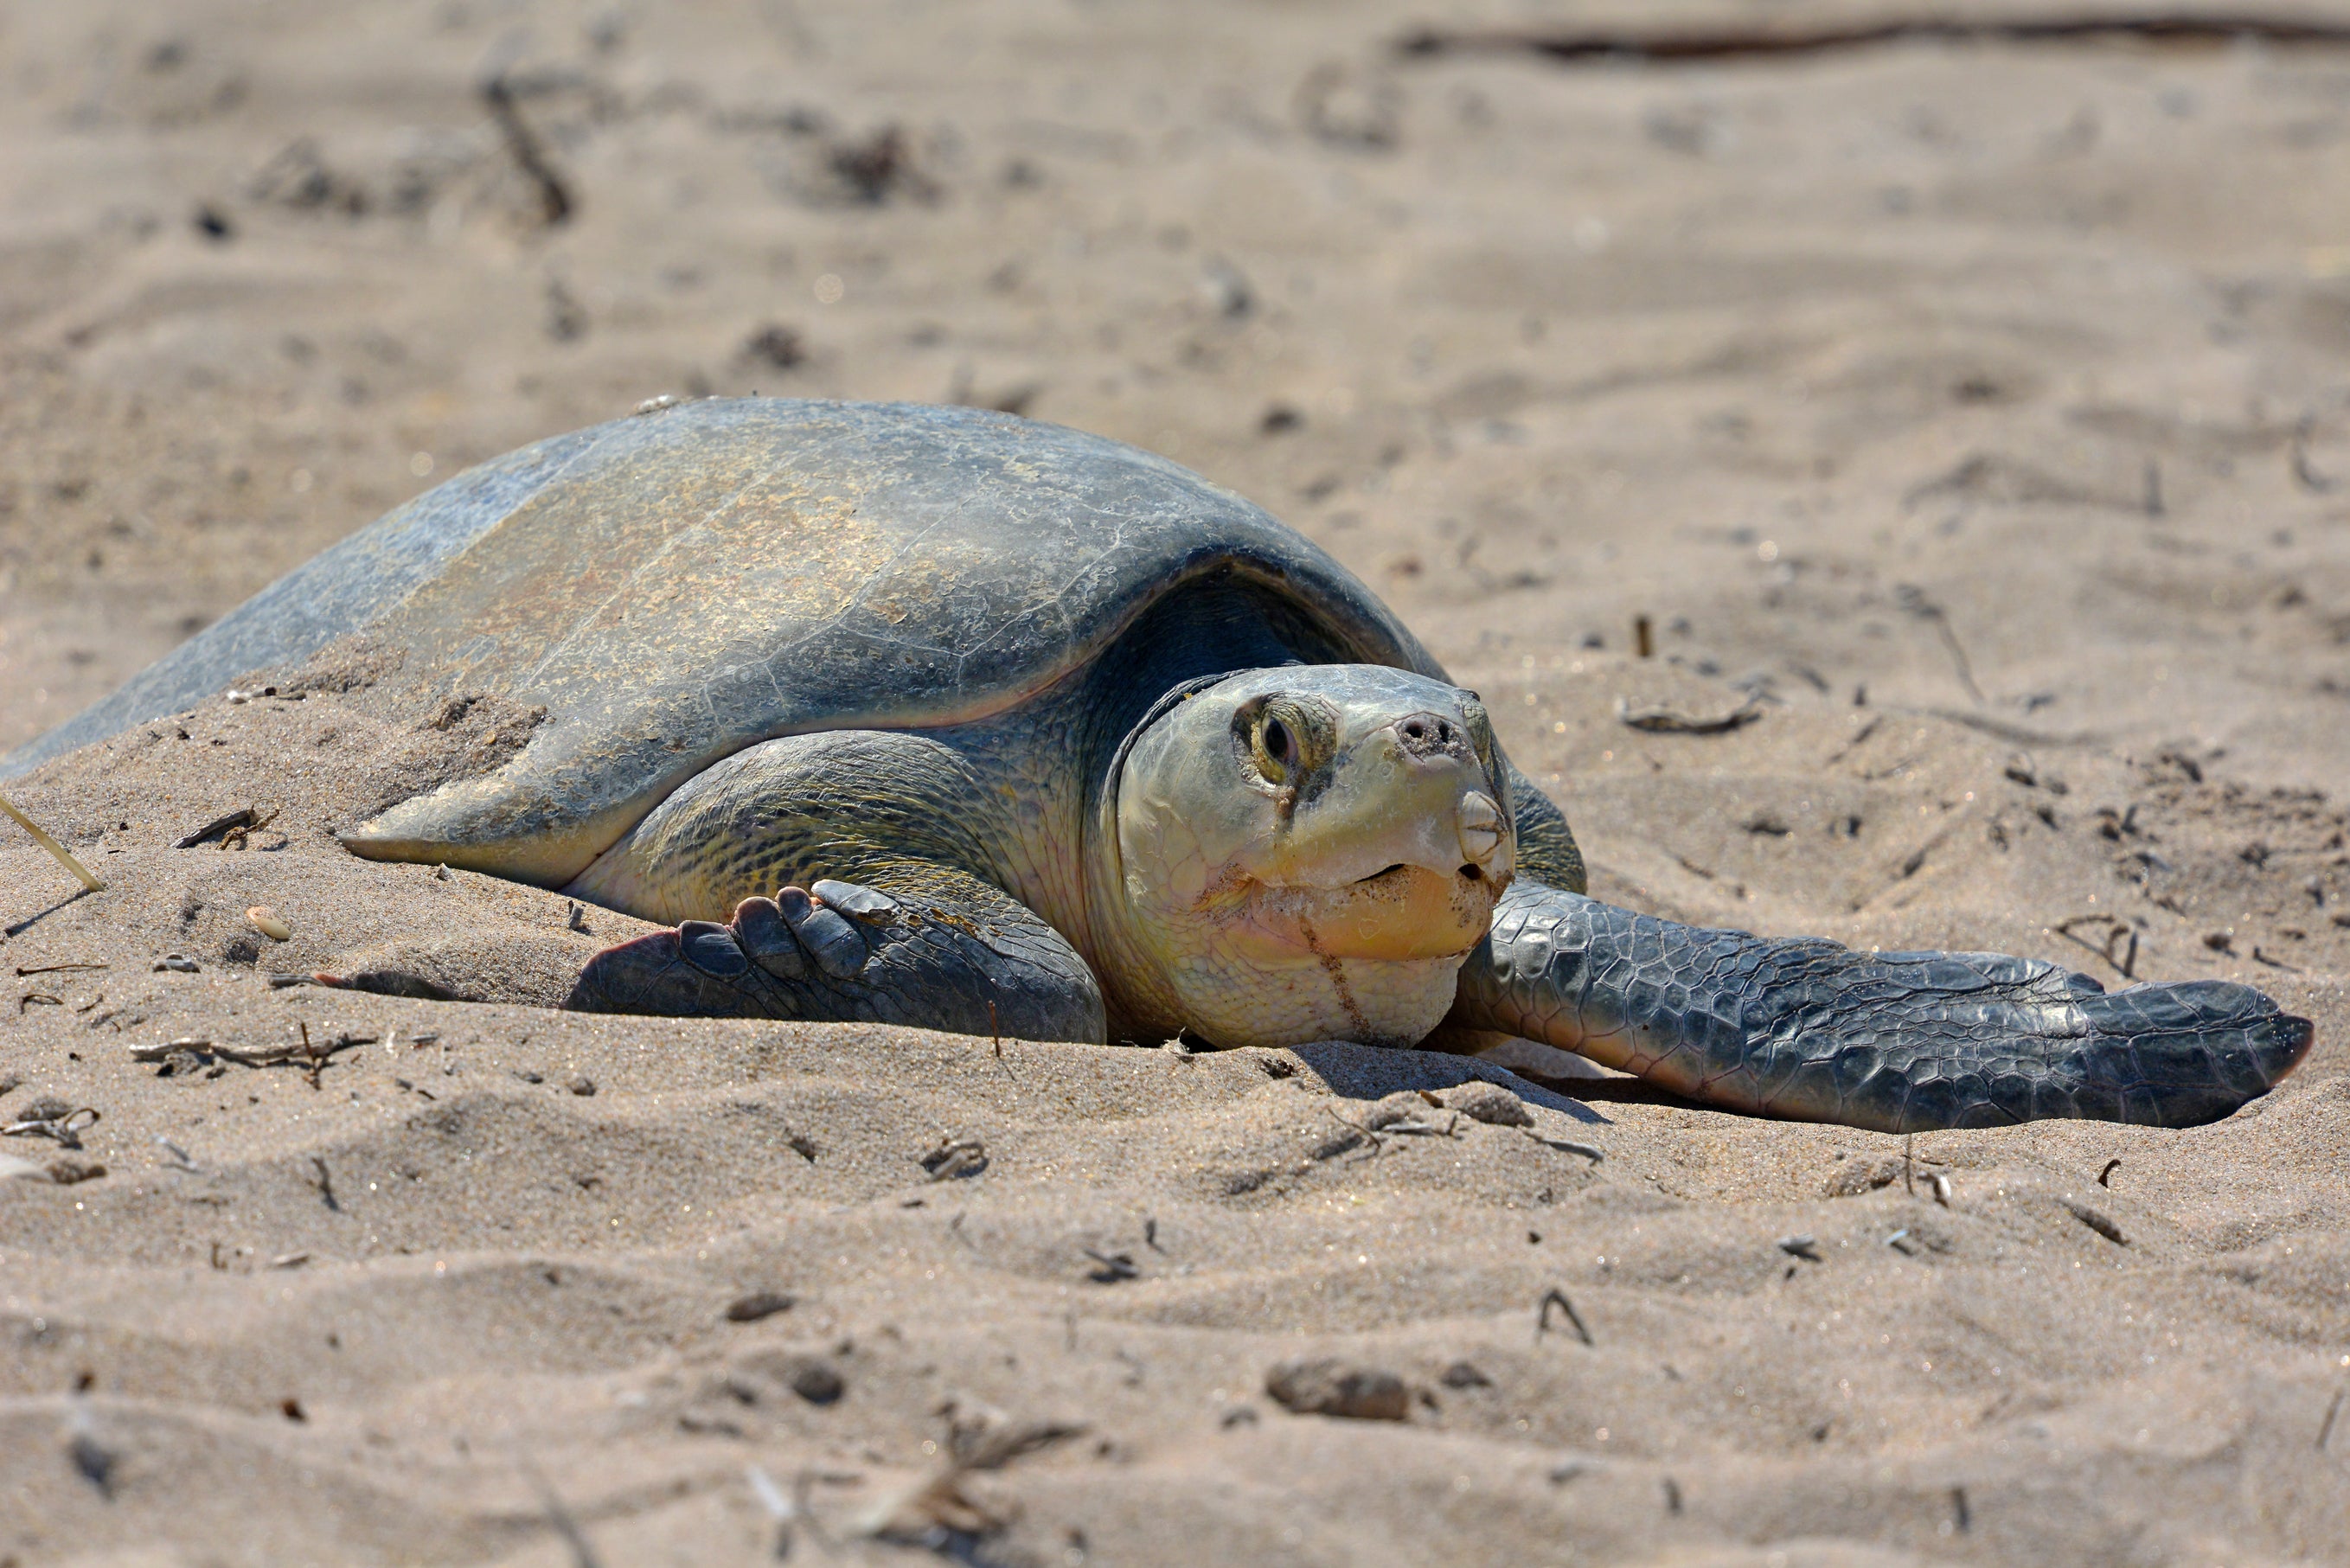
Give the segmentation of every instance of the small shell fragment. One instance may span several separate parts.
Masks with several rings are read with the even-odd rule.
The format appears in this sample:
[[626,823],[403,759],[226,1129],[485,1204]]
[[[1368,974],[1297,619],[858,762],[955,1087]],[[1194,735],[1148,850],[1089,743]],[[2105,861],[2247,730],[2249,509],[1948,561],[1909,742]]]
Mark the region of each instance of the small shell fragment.
[[255,906],[247,909],[246,915],[251,924],[263,934],[279,942],[289,940],[293,934],[293,928],[266,906]]

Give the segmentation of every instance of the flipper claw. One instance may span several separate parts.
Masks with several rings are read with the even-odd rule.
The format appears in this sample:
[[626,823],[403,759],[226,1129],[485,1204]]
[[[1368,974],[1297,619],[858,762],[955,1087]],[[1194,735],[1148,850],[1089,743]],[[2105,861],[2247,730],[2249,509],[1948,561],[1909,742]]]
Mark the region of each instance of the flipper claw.
[[833,909],[812,902],[806,891],[789,886],[780,891],[777,901],[784,920],[820,968],[827,975],[842,980],[853,978],[863,970],[870,954],[864,939],[849,920]]
[[677,940],[681,958],[703,973],[720,979],[733,979],[746,972],[750,962],[729,928],[709,921],[687,920],[679,927]]
[[734,913],[733,926],[742,949],[764,971],[782,981],[798,981],[806,976],[808,967],[806,955],[786,922],[775,899],[754,898],[742,900]]
[[897,901],[870,887],[823,878],[813,883],[808,890],[816,900],[870,924],[887,920],[898,909]]

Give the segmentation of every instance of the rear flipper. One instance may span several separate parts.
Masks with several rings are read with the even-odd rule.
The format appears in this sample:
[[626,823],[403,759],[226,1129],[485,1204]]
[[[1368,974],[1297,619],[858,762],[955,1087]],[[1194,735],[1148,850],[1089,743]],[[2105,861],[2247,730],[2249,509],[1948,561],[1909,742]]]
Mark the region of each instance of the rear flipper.
[[1819,939],[1780,940],[1679,925],[1523,880],[1505,896],[1488,939],[1464,964],[1451,1025],[1513,1032],[1638,1075],[1677,1093],[1739,1110],[1900,1133],[2067,1117],[2184,1127],[2222,1118],[2284,1077],[2309,1050],[2313,1026],[2248,987],[2220,981],[2139,984],[2108,995],[2095,981],[2041,961],[1990,954],[1858,953]]
[[1006,894],[960,872],[927,866],[895,888],[827,880],[740,902],[729,924],[695,920],[606,950],[589,963],[567,1005],[578,1011],[680,1016],[723,1016],[895,1023],[970,1034],[1103,1043],[1107,1035],[1102,994],[1085,961],[1057,931]]

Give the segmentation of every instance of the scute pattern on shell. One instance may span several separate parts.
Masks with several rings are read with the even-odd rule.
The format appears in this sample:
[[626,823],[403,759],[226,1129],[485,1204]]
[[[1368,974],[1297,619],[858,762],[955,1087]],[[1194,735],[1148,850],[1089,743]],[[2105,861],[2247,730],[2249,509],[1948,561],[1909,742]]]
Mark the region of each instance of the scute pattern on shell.
[[708,399],[555,438],[467,472],[410,503],[276,584],[109,699],[0,764],[0,776],[195,701],[256,666],[290,663],[353,634],[403,650],[407,675],[452,694],[494,693],[548,711],[523,752],[498,771],[399,805],[349,837],[358,852],[382,858],[429,858],[551,887],[567,881],[684,779],[746,746],[781,735],[846,726],[903,729],[965,722],[1013,707],[1091,658],[1154,603],[1213,573],[1269,584],[1325,628],[1352,659],[1441,674],[1413,637],[1344,567],[1258,507],[1149,452],[1062,428],[964,408]]

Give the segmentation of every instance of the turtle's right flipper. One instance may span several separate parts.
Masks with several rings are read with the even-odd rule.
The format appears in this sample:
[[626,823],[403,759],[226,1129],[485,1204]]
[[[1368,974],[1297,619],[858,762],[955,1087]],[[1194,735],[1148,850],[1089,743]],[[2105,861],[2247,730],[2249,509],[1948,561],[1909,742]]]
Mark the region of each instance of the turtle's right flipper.
[[2221,1118],[2275,1085],[2307,1054],[2314,1029],[2250,987],[2213,981],[2136,985],[2108,994],[2094,981],[2043,961],[1988,954],[1856,952],[1823,940],[1775,940],[1684,926],[1523,880],[1504,897],[1489,936],[1463,966],[1453,1024],[1507,1032],[1577,1052],[1691,1097],[1745,1111],[1900,1132],[2074,1117],[2182,1127]]
[[572,1010],[672,1016],[723,1016],[897,1023],[969,1034],[1101,1043],[1107,1033],[1099,986],[1079,955],[1056,930],[1008,896],[962,874],[925,867],[916,890],[825,880],[740,902],[729,924],[696,920],[607,950],[588,964],[567,1004]]

